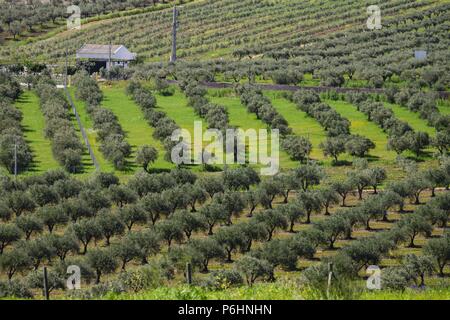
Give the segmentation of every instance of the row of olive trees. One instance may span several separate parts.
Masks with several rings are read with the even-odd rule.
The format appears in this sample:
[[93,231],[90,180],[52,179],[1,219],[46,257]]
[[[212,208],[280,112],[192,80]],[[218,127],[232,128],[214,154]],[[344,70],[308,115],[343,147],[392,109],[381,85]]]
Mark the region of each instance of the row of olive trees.
[[[132,98],[141,109],[147,122],[155,129],[153,135],[154,138],[160,140],[163,144],[165,151],[165,158],[167,161],[171,161],[171,156],[172,150],[175,144],[171,139],[173,132],[179,128],[175,121],[168,117],[166,113],[155,109],[157,105],[157,101],[152,92],[149,88],[145,88],[140,82],[134,80],[129,83],[126,89],[126,94]],[[156,160],[158,156],[158,153],[155,147],[151,146],[142,146],[137,155],[137,162],[143,166],[145,170],[148,170],[148,165]]]
[[441,155],[446,154],[449,148],[450,138],[450,116],[441,114],[437,105],[437,100],[433,93],[419,91],[413,87],[403,89],[394,95],[395,102],[404,107],[406,107],[413,112],[418,112],[421,118],[427,120],[429,126],[436,128],[437,132],[436,137],[431,142],[438,150]]
[[[207,271],[210,259],[223,259],[230,262],[237,250],[250,253],[239,260],[235,266],[246,277],[247,283],[251,284],[256,280],[255,275],[273,278],[273,267],[294,268],[298,257],[311,258],[318,246],[331,247],[338,238],[350,238],[355,225],[360,224],[369,228],[370,219],[385,219],[388,209],[397,204],[401,209],[404,197],[416,197],[425,187],[416,187],[412,184],[419,179],[413,176],[407,181],[401,181],[402,186],[394,185],[378,196],[367,200],[359,206],[344,212],[338,212],[323,222],[315,223],[313,229],[295,235],[294,241],[282,240],[272,240],[275,230],[291,228],[302,216],[309,220],[310,213],[318,213],[338,201],[337,196],[341,196],[345,206],[345,196],[356,188],[363,190],[372,183],[375,188],[383,180],[378,172],[359,168],[350,174],[347,181],[333,183],[330,187],[315,191],[310,188],[320,183],[323,176],[319,167],[308,165],[299,168],[294,172],[265,181],[255,190],[250,190],[242,194],[238,190],[248,190],[250,186],[260,181],[254,170],[247,168],[225,171],[222,177],[205,177],[198,180],[190,171],[176,170],[169,174],[153,175],[138,175],[125,187],[119,186],[117,178],[109,174],[100,174],[88,183],[88,191],[77,181],[57,172],[47,174],[41,178],[28,179],[18,185],[12,181],[4,180],[4,189],[8,191],[6,207],[22,208],[15,224],[21,231],[14,231],[13,225],[3,225],[1,235],[3,248],[19,238],[13,234],[26,233],[29,240],[21,241],[2,258],[2,269],[12,278],[17,272],[37,268],[44,261],[57,257],[64,262],[69,252],[77,253],[80,247],[85,254],[88,245],[94,241],[105,240],[107,249],[89,250],[85,265],[92,269],[98,282],[103,274],[115,271],[119,265],[124,269],[132,261],[146,263],[148,256],[158,252],[160,246],[164,241],[170,249],[169,260],[181,269],[186,261],[190,261],[202,271]],[[448,198],[446,194],[435,199],[419,216],[426,216],[426,221],[414,216],[401,223],[402,239],[411,239],[412,245],[416,233],[429,231],[429,224],[443,223],[448,220]],[[274,198],[281,195],[287,200],[291,190],[302,190],[292,202],[272,207]],[[251,218],[247,223],[231,224],[231,216],[239,216],[246,205],[250,211]],[[57,236],[52,232],[57,225],[67,225],[68,220],[72,221],[64,234]],[[371,252],[363,253],[366,247],[371,249],[363,244],[354,260],[360,263]],[[152,227],[147,231],[133,231],[133,225],[149,223]],[[21,204],[38,203],[39,209],[32,215],[23,212],[34,210],[32,206],[25,210]],[[193,234],[203,230],[211,235],[206,239],[190,238]],[[261,248],[251,251],[253,241],[269,241]],[[41,232],[45,225],[48,230],[48,236],[37,238],[29,236]],[[127,229],[129,233],[120,242],[110,242],[111,238],[124,235]],[[27,201],[23,191],[12,191],[17,188],[28,190],[32,201]],[[253,211],[258,204],[267,209],[253,216]],[[209,195],[212,199],[197,212],[195,205],[204,203]],[[187,246],[173,247],[174,242],[187,241]],[[370,175],[374,177],[369,183],[362,182]],[[215,228],[219,223],[223,223],[229,227]],[[109,209],[114,202],[116,210]],[[162,214],[167,218],[160,221]],[[266,270],[260,274],[257,270]]]
[[76,89],[76,97],[81,100],[85,101],[87,105],[87,110],[89,115],[93,121],[95,130],[97,130],[98,138],[101,143],[100,150],[109,161],[111,161],[116,169],[121,170],[126,168],[127,157],[131,154],[131,147],[125,138],[125,134],[115,114],[111,111],[100,106],[103,96],[101,90],[95,80],[90,77],[86,72],[78,72],[73,78],[73,82]]
[[16,2],[0,3],[0,32],[4,26],[6,30],[14,39],[25,31],[32,33],[50,23],[56,24],[58,20],[67,18],[71,15],[67,11],[67,7],[71,5],[78,5],[80,9],[81,18],[86,18],[110,12],[118,11],[122,11],[127,9],[143,7],[150,5],[154,5],[162,1],[156,0],[140,0],[136,1],[126,0],[117,1],[101,0],[92,1],[87,0],[59,3],[54,1],[50,2],[46,2],[38,0],[33,0],[26,3]]
[[258,119],[260,119],[272,129],[278,129],[282,139],[281,146],[290,156],[294,160],[302,162],[306,161],[308,159],[312,149],[312,145],[309,139],[305,137],[293,135],[290,127],[287,121],[273,106],[269,98],[263,95],[262,91],[250,84],[246,85],[240,85],[236,87],[236,92],[240,97],[242,104],[246,106],[248,111],[257,115]]
[[30,165],[32,161],[32,153],[30,148],[25,140],[21,124],[23,116],[21,111],[16,108],[12,105],[15,100],[19,98],[21,91],[20,85],[12,79],[11,75],[5,72],[1,72],[0,75],[0,158],[0,163],[7,171],[14,174],[16,162],[18,172],[25,171]]
[[41,109],[46,121],[45,136],[52,141],[52,150],[55,158],[68,172],[75,173],[82,171],[82,156],[84,148],[76,132],[71,119],[70,107],[63,92],[57,89],[55,84],[50,78],[41,77],[35,87],[35,90],[40,99],[40,103]]
[[357,110],[367,115],[368,120],[375,123],[386,132],[389,138],[388,143],[388,149],[393,150],[399,155],[406,150],[410,150],[419,156],[422,152],[430,143],[430,138],[427,132],[415,132],[413,128],[407,123],[396,118],[394,112],[390,109],[386,108],[382,102],[374,102],[367,94],[350,94],[345,98],[351,103],[356,105]]
[[206,96],[207,92],[206,88],[202,87],[199,82],[195,78],[188,77],[179,81],[179,86],[188,98],[188,104],[193,107],[195,111],[198,115],[206,120],[210,129],[217,129],[223,132],[229,128],[229,122],[228,113],[227,109],[223,106],[215,104],[210,103]]
[[350,134],[350,121],[342,116],[328,105],[321,102],[321,98],[317,93],[310,91],[298,91],[293,95],[287,97],[297,104],[299,109],[315,119],[326,131],[329,137],[319,145],[325,156],[329,156],[333,158],[335,164],[338,163],[338,156],[346,152],[352,156],[363,157],[376,146],[371,140],[363,136]]

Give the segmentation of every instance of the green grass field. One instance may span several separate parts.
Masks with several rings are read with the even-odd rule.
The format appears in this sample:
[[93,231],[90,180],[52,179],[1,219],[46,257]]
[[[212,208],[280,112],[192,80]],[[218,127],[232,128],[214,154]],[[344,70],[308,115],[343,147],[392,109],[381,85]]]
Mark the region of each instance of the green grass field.
[[[211,102],[225,106],[227,108],[229,115],[229,119],[230,125],[241,128],[245,130],[250,128],[257,130],[263,129],[267,129],[267,125],[257,118],[255,114],[247,112],[246,108],[241,103],[239,98],[235,96],[231,95],[227,95],[222,97],[214,96],[214,91],[210,89],[210,96],[208,97]],[[280,150],[280,167],[283,169],[289,169],[298,167],[299,163],[290,159],[290,156],[284,151]]]
[[396,117],[400,120],[407,122],[415,131],[419,131],[426,132],[431,136],[435,136],[436,132],[435,128],[428,126],[427,121],[420,118],[418,113],[411,112],[408,109],[395,104],[385,103],[385,106],[393,111]]
[[266,92],[266,95],[270,98],[275,109],[287,120],[295,135],[308,137],[313,145],[313,149],[311,154],[311,158],[317,160],[324,160],[325,158],[322,151],[319,147],[320,143],[325,140],[327,136],[325,131],[317,121],[302,111],[297,108],[295,104],[283,98],[279,97],[279,93],[275,92]]
[[450,114],[450,99],[446,99],[448,100],[440,100],[438,103],[438,107],[441,114],[448,115]]
[[89,140],[89,142],[93,150],[95,156],[102,172],[113,172],[114,168],[112,164],[105,159],[99,149],[101,143],[97,139],[97,133],[93,128],[93,124],[88,113],[87,114],[86,105],[83,101],[76,99],[75,94],[75,88],[68,88],[75,105],[81,121]]
[[188,104],[187,100],[181,91],[176,87],[175,93],[170,96],[165,96],[156,94],[157,104],[157,108],[166,113],[169,118],[175,121],[180,128],[188,130],[193,138],[194,130],[194,122],[197,121],[204,122],[200,117],[195,114],[194,110],[187,105]]
[[146,121],[140,109],[125,93],[125,87],[123,83],[119,83],[112,86],[101,86],[104,96],[102,106],[109,109],[114,112],[118,119],[120,124],[126,135],[126,139],[132,147],[132,153],[128,160],[129,164],[125,174],[132,174],[139,169],[135,162],[136,152],[138,148],[144,145],[150,145],[155,147],[159,153],[157,161],[151,166],[154,168],[163,169],[172,167],[171,164],[164,160],[164,156],[165,152],[161,143],[161,142],[153,138],[153,129]]
[[33,162],[31,168],[23,174],[39,174],[51,169],[55,169],[60,167],[57,161],[54,159],[51,146],[51,141],[45,138],[44,132],[45,124],[45,120],[43,115],[41,112],[39,104],[39,99],[33,91],[24,91],[24,92],[16,103],[15,105],[23,114],[22,124],[25,138],[32,150],[33,154]]
[[[109,161],[105,159],[99,149],[100,145],[92,121],[87,113],[85,103],[75,99],[74,88],[69,89],[97,159],[103,172],[115,172],[119,176],[125,178],[135,173],[140,168],[134,162],[137,148],[146,144],[155,146],[159,152],[159,158],[152,168],[159,169],[167,169],[175,167],[164,159],[165,151],[160,141],[153,138],[154,129],[147,123],[139,107],[125,93],[125,82],[120,82],[112,85],[102,85],[104,96],[103,106],[113,111],[116,115],[127,136],[127,141],[132,145],[133,153],[128,159],[129,163],[128,168],[121,172],[117,171]],[[52,155],[50,140],[44,138],[45,121],[40,109],[38,97],[32,92],[26,90],[16,105],[24,114],[23,125],[26,139],[30,144],[34,154],[34,162],[30,170],[24,174],[33,174],[60,167]],[[334,176],[341,176],[346,169],[341,167],[331,167],[331,158],[325,158],[319,147],[320,142],[326,140],[326,133],[317,121],[296,108],[295,104],[282,97],[279,92],[269,91],[264,93],[271,99],[274,106],[287,120],[295,135],[309,137],[313,145],[312,158],[323,163],[328,174]],[[365,136],[375,142],[376,148],[371,151],[369,160],[374,160],[374,164],[383,166],[391,172],[390,178],[395,179],[402,174],[395,164],[396,153],[387,150],[387,136],[375,123],[368,121],[364,114],[357,111],[355,106],[342,101],[324,100],[343,116],[351,121],[351,132]],[[211,102],[223,105],[228,108],[230,125],[244,129],[264,129],[268,127],[253,114],[247,112],[237,96],[230,91],[210,90],[208,97]],[[205,121],[195,114],[194,110],[187,105],[187,99],[177,87],[173,96],[166,96],[155,94],[158,104],[157,108],[163,111],[181,127],[188,130],[193,136],[194,126],[194,121],[203,121],[203,130],[207,130]],[[427,125],[427,122],[414,113],[397,105],[386,104],[386,107],[391,108],[398,118],[409,123],[415,130],[428,132],[432,137],[435,133],[435,129]],[[280,167],[285,170],[297,167],[299,163],[292,161],[286,152],[280,151]],[[93,173],[95,169],[87,151],[83,154],[84,171],[81,176]],[[429,148],[428,153],[419,164],[420,168],[429,165],[430,155],[433,150]],[[450,110],[448,103],[440,102],[439,107],[444,114]],[[73,117],[73,124],[81,140],[82,140],[76,120]],[[339,160],[352,161],[352,156],[342,155]],[[201,166],[192,166],[193,171],[201,171]],[[413,156],[407,152],[406,156]]]
[[396,158],[396,153],[392,151],[387,150],[387,145],[388,137],[375,123],[368,121],[366,115],[358,111],[355,106],[346,102],[342,101],[324,100],[324,102],[328,104],[340,114],[351,122],[351,127],[350,129],[352,134],[356,134],[367,137],[375,143],[376,147],[370,151],[370,157],[380,163],[392,163]]
[[74,114],[73,113],[72,109],[70,109],[71,119],[77,135],[82,143],[84,147],[84,151],[82,155],[82,159],[83,169],[81,173],[81,174],[85,175],[89,175],[95,172],[96,170],[94,163],[91,158],[87,148],[84,140],[77,120]]
[[[246,286],[234,288],[228,288],[225,290],[208,290],[201,287],[193,286],[181,285],[174,287],[161,287],[151,290],[135,294],[131,293],[121,294],[108,294],[104,299],[115,300],[314,300],[318,298],[316,292],[302,288],[298,284],[298,279],[280,279],[275,283],[258,283],[251,287]],[[446,300],[450,299],[450,289],[443,287],[429,288],[424,290],[408,289],[403,292],[399,291],[376,290],[372,291],[364,289],[364,282],[358,283],[358,291],[355,290],[347,295],[350,297],[331,297],[332,300],[348,299],[365,300]]]

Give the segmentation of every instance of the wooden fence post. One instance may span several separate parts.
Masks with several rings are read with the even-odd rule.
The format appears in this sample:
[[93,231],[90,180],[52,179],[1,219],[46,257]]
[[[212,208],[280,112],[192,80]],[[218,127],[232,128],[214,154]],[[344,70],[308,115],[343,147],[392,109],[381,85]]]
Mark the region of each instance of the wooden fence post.
[[329,263],[328,265],[328,269],[329,273],[328,274],[327,291],[327,299],[330,299],[330,293],[331,283],[333,275],[333,263]]
[[43,288],[45,300],[49,300],[50,298],[49,294],[48,281],[47,267],[44,267],[43,270]]
[[187,263],[186,270],[186,274],[187,282],[190,286],[192,283],[192,265],[189,263]]

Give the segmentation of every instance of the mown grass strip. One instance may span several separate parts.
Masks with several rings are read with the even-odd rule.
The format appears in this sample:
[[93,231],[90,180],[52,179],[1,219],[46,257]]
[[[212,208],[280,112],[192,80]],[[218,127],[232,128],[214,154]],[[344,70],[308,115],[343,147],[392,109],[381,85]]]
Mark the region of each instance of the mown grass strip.
[[111,86],[101,86],[104,96],[102,103],[102,106],[111,110],[117,117],[126,135],[126,139],[132,147],[132,153],[128,160],[131,162],[127,173],[132,173],[140,169],[138,165],[135,163],[136,153],[139,147],[145,145],[149,145],[153,146],[157,149],[159,154],[156,162],[152,164],[152,168],[164,169],[171,168],[172,164],[164,160],[165,151],[161,143],[153,137],[154,130],[146,121],[140,109],[131,98],[126,95],[125,90],[125,85],[122,83]]
[[334,109],[351,122],[351,133],[360,135],[368,138],[373,141],[376,145],[375,149],[371,150],[370,155],[379,161],[384,162],[393,162],[396,158],[396,153],[392,151],[387,150],[387,145],[388,139],[387,134],[380,129],[375,123],[368,121],[366,116],[361,112],[359,112],[355,106],[343,101],[323,100],[323,102],[327,103]]
[[194,129],[194,122],[197,121],[205,122],[203,126],[206,126],[206,122],[197,115],[195,113],[193,109],[186,104],[188,104],[187,99],[183,93],[176,87],[174,94],[170,96],[165,96],[155,93],[155,96],[157,100],[157,108],[166,113],[168,117],[175,121],[178,126],[182,129],[188,130],[193,137]]
[[60,166],[53,156],[51,144],[51,141],[45,138],[44,132],[45,126],[45,120],[39,106],[39,99],[33,91],[24,91],[24,92],[14,105],[22,112],[23,116],[22,124],[25,138],[32,150],[33,154],[33,162],[30,168],[25,174],[33,174],[42,173],[48,170],[59,168]]
[[85,129],[87,135],[95,156],[100,166],[100,170],[103,172],[114,172],[115,170],[113,166],[109,161],[105,159],[103,155],[100,151],[99,148],[101,144],[97,137],[97,133],[93,127],[93,123],[86,109],[86,102],[76,99],[75,94],[75,88],[68,88],[75,105],[81,121]]
[[70,108],[70,114],[72,123],[74,127],[75,131],[81,142],[84,148],[82,156],[82,163],[83,167],[81,175],[82,174],[91,174],[95,172],[96,170],[95,166],[90,156],[89,152],[87,148],[77,120],[72,110],[72,108]]
[[396,104],[385,103],[385,106],[393,111],[396,117],[400,120],[407,122],[415,131],[419,131],[426,132],[431,136],[435,136],[436,132],[435,128],[429,126],[426,120],[420,118],[419,114],[412,112],[406,108],[400,106]]
[[325,131],[317,121],[310,117],[304,112],[297,108],[295,104],[279,96],[279,93],[273,92],[267,92],[266,95],[270,98],[275,109],[287,120],[295,135],[307,137],[311,142],[313,146],[311,157],[316,160],[322,160],[325,158],[322,151],[319,146],[322,141],[326,140],[327,136]]
[[448,99],[446,100],[444,100],[438,101],[438,107],[441,114],[445,115],[449,115],[450,113],[450,100]]
[[[247,112],[246,108],[241,103],[239,98],[235,96],[230,95],[221,97],[210,95],[209,98],[212,103],[222,104],[220,105],[226,106],[229,114],[230,125],[241,128],[245,130],[250,128],[258,131],[260,129],[266,129],[267,125],[257,118],[255,114]],[[284,151],[280,149],[280,168],[285,169],[290,169],[298,167],[299,163],[295,161],[291,160],[290,156]]]

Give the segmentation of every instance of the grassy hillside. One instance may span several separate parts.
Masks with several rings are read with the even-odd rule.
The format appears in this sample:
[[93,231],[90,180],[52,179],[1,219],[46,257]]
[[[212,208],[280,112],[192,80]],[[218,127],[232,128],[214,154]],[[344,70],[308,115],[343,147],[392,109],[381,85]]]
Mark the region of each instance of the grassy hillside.
[[[294,0],[272,1],[234,0],[205,0],[187,4],[181,8],[178,42],[178,57],[187,60],[237,57],[242,58],[268,56],[274,56],[288,52],[291,57],[308,55],[326,52],[331,55],[343,48],[347,57],[358,53],[365,54],[366,38],[367,3],[363,1],[347,0],[337,3],[333,1],[298,1]],[[147,61],[167,61],[170,51],[172,14],[170,9],[160,11],[134,14],[85,25],[82,30],[74,30],[53,35],[47,39],[18,47],[4,47],[0,52],[1,60],[8,60],[15,57],[49,61],[62,58],[66,49],[72,54],[85,43],[105,43],[111,42],[124,44]],[[384,55],[385,59],[410,57],[412,48],[423,45],[424,31],[432,32],[435,39],[440,39],[441,43],[436,43],[436,50],[445,50],[445,31],[435,25],[429,25],[427,30],[413,25],[430,16],[445,20],[448,1],[427,0],[421,1],[391,0],[370,2],[371,5],[378,4],[382,10],[383,24],[383,31],[376,34],[375,42],[379,42],[376,59]],[[344,36],[351,37],[354,48],[350,49],[340,40]],[[324,40],[333,43],[333,47],[322,46]],[[385,48],[392,43],[396,43],[395,48]]]

